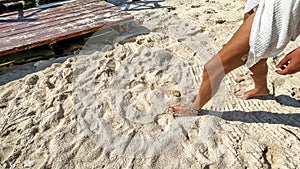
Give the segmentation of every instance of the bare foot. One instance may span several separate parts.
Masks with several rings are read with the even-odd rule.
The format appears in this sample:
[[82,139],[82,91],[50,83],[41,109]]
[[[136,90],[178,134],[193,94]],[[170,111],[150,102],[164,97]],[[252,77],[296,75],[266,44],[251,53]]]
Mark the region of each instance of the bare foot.
[[245,100],[250,99],[254,97],[262,96],[266,96],[269,95],[270,92],[268,88],[261,89],[255,88],[253,89],[248,91],[244,93],[243,97]]
[[184,106],[170,106],[169,109],[175,116],[195,116],[199,115],[199,110],[194,109],[190,107]]

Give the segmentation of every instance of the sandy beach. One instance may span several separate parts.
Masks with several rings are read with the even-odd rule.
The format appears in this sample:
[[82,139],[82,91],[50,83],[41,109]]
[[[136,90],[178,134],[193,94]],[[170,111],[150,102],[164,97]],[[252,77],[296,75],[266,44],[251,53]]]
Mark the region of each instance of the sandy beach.
[[[0,168],[53,168],[57,169],[70,168],[86,169],[95,168],[153,168],[157,169],[190,168],[217,169],[270,169],[300,169],[300,74],[281,76],[275,73],[275,66],[282,57],[300,45],[300,39],[290,43],[284,51],[276,58],[269,58],[268,87],[271,92],[270,96],[247,100],[242,100],[242,93],[254,87],[250,73],[241,67],[228,74],[223,81],[217,94],[203,109],[203,116],[175,117],[167,109],[168,105],[189,105],[196,96],[202,77],[203,66],[228,41],[243,22],[243,13],[246,0],[170,0],[159,2],[160,8],[155,8],[153,2],[146,5],[131,4],[120,8],[127,9],[134,17],[134,21],[123,25],[99,31],[89,38],[80,51],[76,51],[63,57],[11,66],[2,66],[0,78]],[[21,53],[30,56],[30,51]]]

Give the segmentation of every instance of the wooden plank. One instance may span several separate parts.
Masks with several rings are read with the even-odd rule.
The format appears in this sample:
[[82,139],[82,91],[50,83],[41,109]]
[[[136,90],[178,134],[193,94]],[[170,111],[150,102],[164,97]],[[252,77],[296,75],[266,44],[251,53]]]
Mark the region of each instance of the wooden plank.
[[35,8],[24,10],[24,14],[25,18],[24,21],[17,21],[13,20],[15,16],[16,12],[14,12],[4,15],[0,15],[0,29],[1,33],[0,42],[0,56],[2,56],[23,50],[51,43],[51,42],[58,41],[97,31],[97,30],[107,28],[121,23],[133,19],[133,17],[127,13],[112,5],[103,1],[95,0],[77,0],[77,1],[52,4],[56,7],[39,9]]
[[[90,5],[94,3],[99,3],[99,0],[87,0],[86,3],[79,2],[78,0],[70,0],[68,1],[56,2],[54,3],[43,5],[36,7],[30,8],[25,10],[24,12],[31,15],[33,13],[39,12],[43,11],[43,13],[48,14],[46,13],[52,12],[48,10],[54,8],[57,9],[59,11],[64,10],[68,10],[62,6],[64,6],[64,4],[68,3],[68,7],[71,8],[77,7],[82,8],[84,8],[84,5]],[[19,13],[15,11],[15,12],[6,13],[1,15],[0,14],[0,18],[3,17],[7,17],[11,16],[13,17]],[[114,6],[111,4],[102,4],[105,6]],[[80,6],[81,5],[83,6]]]
[[[17,20],[17,14],[19,13],[11,13],[7,15],[0,15],[0,22],[5,22],[5,24],[0,24],[0,29],[7,27],[15,26],[33,23],[34,24],[38,24],[38,22],[33,22],[35,21],[48,19],[51,20],[56,19],[56,17],[62,16],[62,12],[64,15],[68,15],[70,11],[74,13],[78,13],[79,10],[90,8],[94,8],[95,6],[100,7],[102,6],[98,4],[93,4],[98,1],[99,2],[98,0],[97,1],[93,0],[95,1],[90,1],[86,4],[81,4],[76,1],[72,3],[73,4],[67,7],[69,8],[66,8],[57,3],[53,4],[54,8],[47,8],[42,10],[37,8],[31,9],[24,11],[24,16],[23,20]],[[116,7],[112,5],[103,4],[102,7],[110,8],[111,7]],[[38,14],[38,18],[36,17]],[[25,25],[28,26],[30,25]]]
[[[35,25],[34,27],[30,27],[26,26],[23,30],[21,29],[16,29],[18,30],[12,29],[12,31],[6,31],[0,39],[5,39],[8,37],[15,35],[21,34],[24,30],[25,29],[27,34],[26,35],[24,34],[21,36],[27,37],[36,36],[34,35],[39,34],[38,31],[39,30],[47,31],[47,28],[51,27],[52,28],[58,28],[61,30],[65,29],[66,27],[73,26],[79,26],[75,23],[86,24],[86,22],[88,22],[93,22],[93,20],[104,20],[115,15],[117,15],[118,17],[119,12],[113,13],[115,14],[108,17],[105,17],[105,14],[109,14],[107,13],[110,12],[112,8],[110,8],[103,13],[103,11],[97,11],[97,9],[95,10],[93,14],[83,15],[79,15],[76,17],[68,17],[61,20],[45,22],[45,23]],[[84,22],[81,20],[87,20]],[[18,39],[21,38],[19,35]],[[90,13],[90,11],[86,11],[89,13]]]
[[[27,32],[27,30],[25,27],[26,34],[25,34],[21,32],[20,33],[10,37],[6,38],[0,38],[0,51],[6,48],[12,47],[8,45],[3,48],[2,46],[1,48],[1,42],[5,42],[5,41],[9,40],[11,45],[16,46],[18,45],[21,46],[25,43],[30,43],[33,39],[37,37],[40,39],[46,39],[55,36],[72,33],[77,31],[81,29],[90,29],[95,26],[100,26],[101,28],[103,24],[109,24],[108,19],[117,19],[114,21],[116,21],[121,17],[118,12],[116,14],[106,18],[100,15],[96,15],[92,17],[86,18],[82,17],[77,19],[77,18],[74,19],[67,22],[63,21],[58,24],[54,25],[44,25],[41,28],[34,31]],[[126,15],[122,15],[122,16],[121,20],[126,19]],[[99,22],[95,24],[92,20],[99,20]],[[47,30],[47,26],[49,27]]]
[[83,19],[86,17],[93,15],[104,15],[112,10],[117,10],[117,8],[115,7],[110,7],[102,8],[104,7],[99,8],[95,7],[91,9],[93,10],[87,10],[83,12],[80,13],[71,11],[72,12],[65,12],[64,15],[58,14],[57,17],[51,17],[43,19],[39,19],[38,21],[33,22],[29,22],[21,24],[12,25],[13,27],[9,29],[4,29],[6,30],[2,31],[3,35],[2,37],[14,35],[24,31],[24,27],[26,27],[26,32],[36,31],[36,30],[49,27],[50,26],[55,26],[55,25],[59,26],[60,23],[65,22],[69,22],[74,21],[79,19]]
[[[0,28],[5,27],[7,27],[11,25],[22,25],[25,23],[30,22],[30,20],[38,20],[36,19],[42,20],[46,18],[52,19],[53,18],[62,15],[63,12],[70,11],[77,12],[83,9],[95,7],[95,4],[99,7],[102,5],[96,4],[95,3],[99,0],[92,0],[94,1],[89,1],[88,0],[86,4],[77,3],[79,2],[75,1],[71,5],[66,8],[61,4],[63,3],[53,3],[53,5],[47,5],[46,7],[42,8],[31,8],[27,10],[24,11],[24,16],[23,20],[17,20],[17,18],[18,12],[13,12],[2,15],[0,15],[0,22],[4,22],[7,24],[3,25],[0,25]],[[112,5],[103,4],[102,6],[105,7],[115,7]],[[38,14],[38,18],[34,17]]]

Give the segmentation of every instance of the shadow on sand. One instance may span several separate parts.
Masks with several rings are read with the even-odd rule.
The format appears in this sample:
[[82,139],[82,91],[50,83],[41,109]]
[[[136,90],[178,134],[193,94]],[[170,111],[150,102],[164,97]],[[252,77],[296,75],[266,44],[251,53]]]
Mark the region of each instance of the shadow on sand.
[[166,1],[164,0],[155,0],[157,1],[153,0],[155,1],[140,1],[126,2],[125,5],[125,9],[123,10],[128,11],[133,11],[146,10],[158,8],[174,8],[170,6],[163,6],[158,3]]
[[165,2],[165,0],[154,0],[146,1],[130,0],[132,1],[124,0],[107,0],[107,1],[120,7],[124,10],[127,11],[134,11],[147,10],[159,8],[167,8],[171,9],[175,8],[171,6],[163,6],[160,4],[158,3]]
[[248,123],[256,123],[277,124],[281,124],[294,127],[300,128],[300,120],[299,122],[300,117],[300,113],[287,114],[281,113],[276,113],[264,111],[255,111],[251,112],[239,111],[229,111],[221,112],[215,111],[203,110],[203,111],[202,115],[206,115],[215,116],[223,119],[228,121],[232,121]]
[[254,97],[261,100],[274,100],[284,106],[294,107],[296,108],[300,108],[300,101],[287,95],[281,95],[277,96],[271,95],[267,95],[269,96]]

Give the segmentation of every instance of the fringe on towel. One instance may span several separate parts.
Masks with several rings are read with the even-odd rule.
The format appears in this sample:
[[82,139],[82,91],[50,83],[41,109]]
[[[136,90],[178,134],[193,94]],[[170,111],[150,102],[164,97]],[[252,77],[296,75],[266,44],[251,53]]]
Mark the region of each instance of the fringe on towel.
[[250,12],[253,8],[257,8],[255,17],[253,23],[250,36],[250,49],[246,64],[245,63],[246,68],[250,68],[254,65],[260,60],[264,58],[277,56],[286,46],[291,40],[295,40],[300,33],[300,0],[248,0],[246,6],[245,12]]

